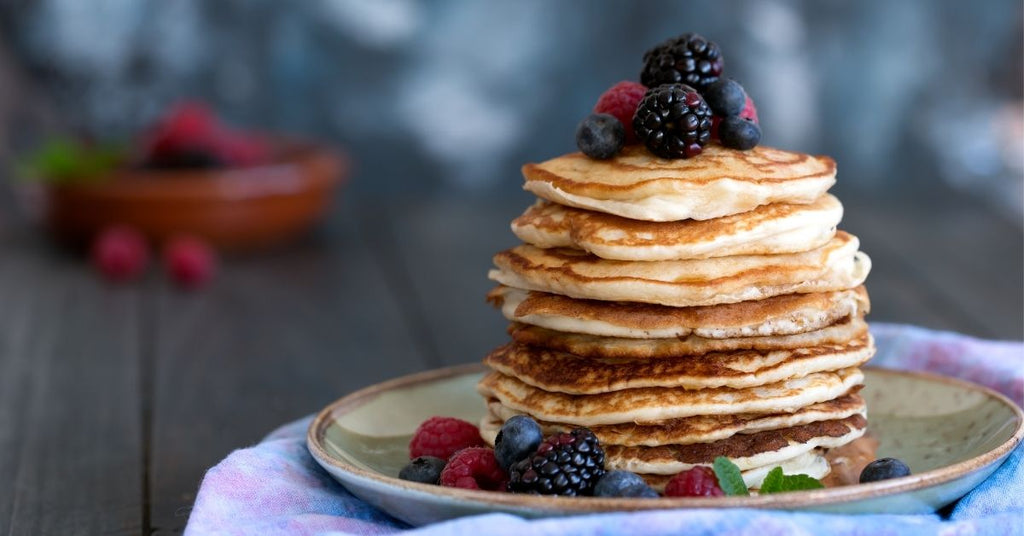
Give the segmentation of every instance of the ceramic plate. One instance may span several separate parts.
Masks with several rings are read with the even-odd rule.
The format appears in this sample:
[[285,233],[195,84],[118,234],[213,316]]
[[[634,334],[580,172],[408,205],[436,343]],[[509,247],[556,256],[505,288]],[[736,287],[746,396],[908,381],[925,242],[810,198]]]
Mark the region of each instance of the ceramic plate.
[[307,435],[308,448],[318,463],[354,495],[401,520],[417,525],[478,513],[505,512],[531,517],[629,510],[703,507],[749,507],[848,513],[929,513],[963,496],[993,472],[1024,436],[1024,414],[1009,399],[991,390],[972,384],[935,375],[866,368],[863,392],[870,411],[869,429],[879,440],[878,457],[902,458],[916,473],[912,476],[875,483],[752,497],[625,499],[546,497],[457,489],[406,482],[395,477],[408,459],[408,441],[420,422],[434,415],[454,416],[476,423],[484,415],[484,406],[474,387],[485,371],[481,364],[436,370],[400,378],[359,390],[326,407],[313,422]]

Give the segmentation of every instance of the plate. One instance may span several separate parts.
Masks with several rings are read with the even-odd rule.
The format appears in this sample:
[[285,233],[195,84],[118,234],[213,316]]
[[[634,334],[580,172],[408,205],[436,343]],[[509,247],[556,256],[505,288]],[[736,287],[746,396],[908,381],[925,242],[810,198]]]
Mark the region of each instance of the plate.
[[747,507],[843,513],[930,513],[960,498],[988,477],[1024,437],[1024,414],[1013,402],[996,392],[971,383],[930,374],[865,368],[865,387],[861,392],[869,407],[869,431],[879,439],[878,456],[902,458],[915,472],[912,476],[873,483],[780,494],[744,497],[629,499],[546,497],[449,488],[403,481],[395,477],[408,459],[408,442],[417,425],[433,415],[455,416],[477,423],[486,411],[474,385],[487,370],[481,365],[467,365],[406,376],[359,390],[329,405],[312,421],[307,438],[308,449],[319,464],[355,496],[414,526],[473,514],[504,512],[531,518],[616,511],[680,508]]

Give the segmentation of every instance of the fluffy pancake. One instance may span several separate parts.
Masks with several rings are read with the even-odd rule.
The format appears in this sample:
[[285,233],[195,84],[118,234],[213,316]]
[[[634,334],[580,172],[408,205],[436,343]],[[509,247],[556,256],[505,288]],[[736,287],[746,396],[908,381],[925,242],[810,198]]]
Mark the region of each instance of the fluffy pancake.
[[477,387],[479,393],[486,398],[497,398],[504,406],[530,415],[541,420],[585,426],[628,423],[649,423],[699,415],[732,415],[737,414],[794,412],[806,406],[839,397],[864,381],[860,369],[852,368],[831,372],[820,372],[771,384],[745,389],[720,388],[693,390],[653,387],[631,389],[592,395],[576,395],[548,392],[498,372],[492,372],[480,380]]
[[512,222],[512,230],[522,241],[541,248],[568,247],[585,250],[601,258],[617,260],[649,261],[691,259],[740,255],[790,253],[810,250],[822,246],[831,239],[842,216],[842,204],[833,196],[827,194],[810,204],[779,204],[765,205],[748,212],[707,220],[687,220],[668,222],[641,221],[539,201]]
[[651,304],[573,299],[562,295],[498,286],[487,295],[488,301],[500,309],[509,320],[562,332],[629,338],[662,338],[696,336],[707,338],[728,338],[789,335],[822,329],[848,316],[859,316],[868,313],[871,305],[864,287],[823,293],[787,294],[761,300],[702,307],[674,307]]
[[858,251],[859,241],[852,235],[841,231],[824,246],[807,252],[775,255],[753,255],[691,260],[636,262],[607,260],[573,249],[543,249],[525,244],[499,253],[493,259],[497,268],[489,272],[489,278],[507,286],[566,295],[574,298],[651,303],[681,307],[711,305],[761,299],[782,294],[832,291],[852,288],[861,284],[870,270],[870,258]]
[[[815,449],[790,459],[769,465],[755,468],[741,472],[744,481],[750,490],[759,488],[768,472],[776,466],[781,467],[786,475],[804,474],[820,480],[830,474],[831,468],[821,449]],[[641,474],[650,486],[659,492],[663,492],[668,482],[674,475],[666,474]]]
[[514,343],[505,344],[489,354],[483,362],[492,369],[549,392],[590,395],[637,388],[653,388],[712,389],[721,387],[744,389],[801,377],[812,373],[845,369],[859,366],[871,358],[875,351],[872,337],[866,331],[861,337],[842,344],[769,351],[749,350],[649,359],[588,358],[554,350]]
[[664,445],[652,447],[627,447],[616,445],[602,445],[606,455],[606,465],[613,469],[622,469],[645,474],[675,474],[698,465],[711,464],[717,456],[726,456],[743,471],[765,466],[771,466],[819,448],[829,448],[842,446],[862,436],[868,421],[860,414],[843,419],[815,422],[804,425],[749,434],[738,434],[716,442],[685,445]]
[[711,144],[706,147],[699,158],[683,159],[660,159],[640,146],[626,146],[617,157],[607,160],[591,159],[580,153],[567,154],[538,164],[526,164],[522,169],[525,180],[524,188],[540,197],[559,204],[609,213],[632,219],[652,221],[703,220],[749,211],[759,206],[774,203],[810,203],[822,196],[835,182],[836,165],[831,158],[806,155],[760,146],[748,151],[738,151]]
[[622,359],[641,359],[701,355],[713,352],[725,352],[745,350],[788,350],[844,343],[863,336],[868,332],[867,323],[860,317],[847,317],[832,325],[815,331],[791,335],[742,337],[721,339],[706,338],[695,335],[675,338],[649,339],[606,337],[583,334],[565,333],[529,325],[515,323],[510,326],[509,331],[514,341],[522,344],[561,351],[583,357]]
[[[629,446],[655,446],[670,444],[706,443],[728,438],[738,433],[750,433],[802,425],[817,421],[841,419],[857,414],[866,415],[865,401],[858,394],[851,392],[836,398],[801,408],[793,413],[716,415],[712,416],[697,416],[663,421],[651,424],[628,423],[590,427],[602,443]],[[484,439],[492,444],[502,423],[510,417],[524,413],[508,408],[495,399],[488,399],[487,404],[489,414],[481,421],[480,429]],[[538,421],[546,435],[571,430],[573,426],[545,421]]]

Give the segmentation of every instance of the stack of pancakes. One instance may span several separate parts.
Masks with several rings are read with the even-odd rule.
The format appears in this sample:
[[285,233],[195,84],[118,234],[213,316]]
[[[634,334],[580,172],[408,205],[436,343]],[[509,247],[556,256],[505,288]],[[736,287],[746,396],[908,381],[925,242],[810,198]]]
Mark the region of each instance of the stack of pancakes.
[[679,472],[725,455],[740,467],[749,486],[756,489],[771,467],[822,478],[831,470],[824,454],[863,435],[866,425],[866,407],[858,392],[864,378],[859,368],[875,350],[864,319],[870,304],[862,284],[870,269],[870,259],[858,249],[858,238],[836,229],[842,215],[842,204],[826,191],[836,182],[833,160],[763,147],[741,152],[711,145],[698,157],[682,160],[659,159],[639,147],[628,147],[613,160],[595,160],[578,153],[524,166],[525,188],[541,198],[512,223],[513,232],[526,243],[497,254],[489,277],[500,284],[487,297],[510,321],[511,342],[493,351],[484,361],[492,370],[477,386],[489,409],[480,429],[491,442],[505,419],[523,413],[538,420],[548,433],[585,425],[595,432],[605,449],[609,468],[636,471],[658,489]]

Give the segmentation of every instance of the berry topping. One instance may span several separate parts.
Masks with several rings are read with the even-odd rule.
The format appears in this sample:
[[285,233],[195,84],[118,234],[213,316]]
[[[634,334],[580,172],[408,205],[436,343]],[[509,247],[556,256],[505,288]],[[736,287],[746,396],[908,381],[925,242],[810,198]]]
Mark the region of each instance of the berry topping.
[[705,100],[715,115],[725,117],[737,115],[744,109],[747,101],[747,97],[745,91],[739,83],[731,79],[721,79],[709,85],[702,94]]
[[675,476],[667,483],[664,495],[674,497],[724,496],[725,494],[719,485],[715,472],[710,467],[702,466],[696,466]]
[[216,138],[221,127],[212,111],[204,104],[193,102],[186,102],[173,107],[150,134],[144,156],[147,165],[155,168],[215,167],[223,164],[221,159],[215,152],[211,142]]
[[213,276],[216,269],[216,254],[205,242],[197,238],[188,236],[182,236],[173,239],[166,245],[164,253],[164,260],[167,271],[171,278],[183,288],[194,289],[205,285]]
[[459,451],[448,460],[447,464],[441,472],[439,481],[442,486],[470,489],[478,489],[494,491],[504,491],[507,485],[507,473],[499,467],[493,450],[485,447],[471,447]]
[[483,446],[484,442],[480,435],[478,428],[471,423],[457,418],[434,416],[423,422],[416,430],[410,444],[410,459],[422,456],[430,456],[447,459],[458,451],[466,448]]
[[495,440],[495,454],[500,466],[507,471],[513,464],[525,458],[534,452],[543,439],[541,428],[532,418],[524,415],[516,415],[505,421]]
[[859,483],[865,483],[908,476],[912,473],[909,468],[903,461],[893,458],[882,458],[873,461],[866,465],[860,474]]
[[755,122],[735,116],[725,117],[720,123],[718,130],[720,141],[723,146],[741,150],[748,150],[753,148],[760,142],[761,134],[760,128]]
[[629,471],[621,470],[616,470],[605,473],[597,482],[594,488],[593,495],[599,497],[658,497],[658,493],[648,486],[642,477]]
[[642,99],[647,89],[644,85],[630,81],[622,81],[613,86],[601,95],[593,109],[594,113],[610,114],[619,120],[625,131],[625,143],[629,144],[637,142],[632,123],[632,119],[639,103]]
[[687,33],[677,37],[667,40],[646,52],[643,57],[644,66],[641,75],[641,83],[650,88],[663,84],[685,83],[701,91],[717,80],[723,69],[723,58],[717,45],[695,33]]
[[742,110],[739,114],[740,118],[752,120],[755,124],[759,124],[759,121],[756,108],[752,100],[748,95],[746,98],[744,106]]
[[257,136],[230,130],[220,123],[210,108],[203,104],[195,102],[186,102],[173,107],[161,121],[148,134],[143,151],[143,162],[146,167],[167,169],[180,168],[213,168],[227,166],[247,166],[259,164],[268,159],[270,151],[267,143]]
[[591,114],[578,124],[576,132],[576,143],[581,152],[589,157],[597,159],[606,159],[610,158],[619,152],[625,143],[625,131],[622,123],[612,115],[606,114]]
[[94,241],[91,252],[92,261],[97,269],[107,278],[112,281],[123,282],[136,278],[144,271],[149,259],[149,252],[146,241],[142,234],[133,228],[122,226],[114,226],[102,231]]
[[672,84],[653,88],[648,91],[638,107],[633,123],[637,137],[654,154],[663,158],[689,158],[700,154],[710,138],[712,122],[711,110],[698,93],[683,84]]
[[427,484],[438,484],[442,470],[444,469],[446,464],[445,460],[436,457],[428,456],[422,456],[414,459],[408,464],[402,468],[398,475],[400,479]]
[[596,482],[604,473],[604,452],[594,434],[586,428],[577,428],[571,432],[552,435],[541,443],[534,454],[514,464],[510,470],[509,490],[515,492],[548,495],[558,495],[573,496],[590,495]]

